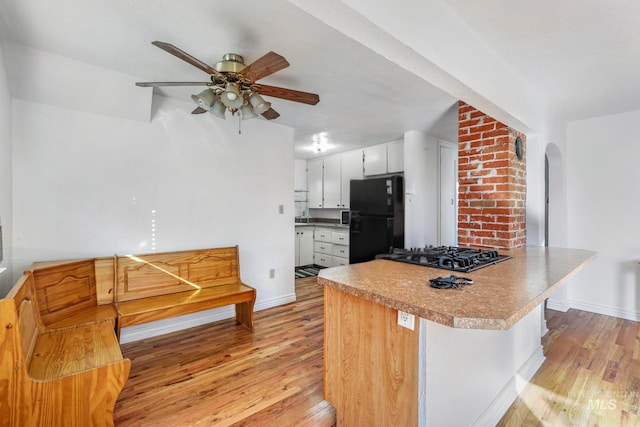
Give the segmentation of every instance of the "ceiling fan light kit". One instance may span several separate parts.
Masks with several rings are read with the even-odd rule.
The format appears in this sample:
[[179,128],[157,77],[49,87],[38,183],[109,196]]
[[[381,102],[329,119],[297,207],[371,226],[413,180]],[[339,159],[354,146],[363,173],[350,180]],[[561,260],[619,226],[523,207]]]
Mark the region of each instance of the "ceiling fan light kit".
[[178,86],[210,86],[196,95],[191,95],[192,100],[199,106],[191,113],[200,114],[207,111],[219,118],[225,119],[225,113],[227,109],[234,115],[237,111],[242,120],[253,118],[262,115],[265,119],[270,120],[279,117],[279,113],[272,108],[270,102],[265,101],[260,94],[315,106],[320,101],[317,94],[255,83],[260,79],[272,74],[289,66],[285,58],[274,52],[269,52],[247,66],[242,56],[234,53],[225,54],[222,61],[218,62],[212,67],[174,46],[165,42],[153,41],[153,45],[158,47],[209,74],[211,82],[138,82],[136,86],[147,87]]
[[200,107],[206,110],[208,110],[212,108],[216,100],[216,94],[212,91],[210,89],[206,89],[197,95],[191,95],[192,100]]
[[238,83],[227,82],[225,86],[225,90],[221,94],[220,98],[223,104],[233,113],[243,106],[244,102],[245,102],[242,96],[241,96]]
[[246,120],[258,117],[258,116],[255,111],[252,107],[251,104],[247,104],[240,108],[241,118],[242,120]]
[[257,93],[253,93],[249,95],[249,100],[250,104],[253,108],[253,109],[257,114],[261,114],[270,109],[271,107],[271,103],[267,102]]
[[208,110],[211,114],[217,117],[222,119],[226,119],[225,115],[226,107],[219,99],[217,99],[212,108]]

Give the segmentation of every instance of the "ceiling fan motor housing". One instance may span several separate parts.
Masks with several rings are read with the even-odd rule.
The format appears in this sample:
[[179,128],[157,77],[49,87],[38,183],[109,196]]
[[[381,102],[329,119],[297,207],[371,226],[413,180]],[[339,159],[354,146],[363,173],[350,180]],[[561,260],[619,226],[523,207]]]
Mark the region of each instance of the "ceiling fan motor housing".
[[218,72],[225,73],[238,73],[248,66],[244,65],[244,60],[242,56],[237,54],[232,53],[228,53],[223,56],[223,60],[216,63],[214,67]]

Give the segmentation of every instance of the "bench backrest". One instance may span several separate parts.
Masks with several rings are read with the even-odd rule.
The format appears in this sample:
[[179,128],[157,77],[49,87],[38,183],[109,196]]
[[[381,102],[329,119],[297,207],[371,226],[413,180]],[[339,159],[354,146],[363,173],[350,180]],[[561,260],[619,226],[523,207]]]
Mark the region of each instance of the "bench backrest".
[[31,269],[40,312],[40,318],[45,325],[61,320],[71,315],[97,304],[96,291],[96,281],[94,259],[63,262],[39,263],[32,265]]
[[34,297],[34,287],[33,275],[29,272],[25,272],[10,291],[5,298],[1,300],[0,315],[0,324],[8,335],[0,343],[0,354],[3,370],[6,365],[4,358],[11,352],[13,361],[9,366],[19,366],[21,371],[27,372],[26,367],[29,363],[36,340],[44,328],[37,314],[37,302]]
[[116,256],[116,267],[117,276],[116,295],[117,301],[122,301],[193,290],[215,286],[240,282],[238,247],[232,247],[205,249],[138,255]]

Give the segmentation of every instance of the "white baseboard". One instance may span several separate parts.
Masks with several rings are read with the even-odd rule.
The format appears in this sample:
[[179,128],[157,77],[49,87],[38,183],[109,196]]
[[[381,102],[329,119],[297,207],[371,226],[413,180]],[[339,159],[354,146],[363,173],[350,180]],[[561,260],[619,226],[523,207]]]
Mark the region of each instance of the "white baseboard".
[[549,309],[562,312],[567,312],[571,307],[567,300],[561,302],[555,301],[548,299],[546,304],[546,308]]
[[545,360],[542,347],[541,345],[520,368],[481,415],[477,418],[473,424],[474,427],[484,427],[497,425],[500,420],[525,386],[537,371]]
[[[164,334],[234,317],[235,315],[235,307],[232,305],[224,307],[205,311],[176,317],[140,325],[122,328],[121,332],[120,343],[122,344]],[[294,292],[293,294],[285,295],[267,300],[257,301],[254,307],[254,311],[260,311],[265,309],[297,301]]]
[[640,312],[638,311],[624,309],[617,307],[606,306],[582,301],[569,300],[569,304],[571,308],[614,317],[634,321],[640,321]]

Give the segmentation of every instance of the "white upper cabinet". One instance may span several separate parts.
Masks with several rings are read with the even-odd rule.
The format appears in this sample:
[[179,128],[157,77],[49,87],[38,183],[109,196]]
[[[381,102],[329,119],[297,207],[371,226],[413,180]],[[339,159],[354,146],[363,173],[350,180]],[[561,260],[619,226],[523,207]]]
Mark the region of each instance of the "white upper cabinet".
[[366,147],[364,149],[364,175],[369,176],[400,172],[404,171],[404,146],[402,140]]
[[350,181],[354,179],[362,179],[366,176],[379,175],[404,171],[404,148],[402,140],[398,140],[328,156],[307,161],[307,174],[308,208],[317,208],[349,209],[350,205]]
[[328,208],[341,209],[349,207],[350,180],[363,178],[363,169],[362,150],[355,150],[347,152],[307,161],[307,179],[309,208]]
[[296,159],[294,162],[294,191],[307,191],[307,162],[304,160],[300,160]]
[[341,197],[341,155],[334,155],[332,156],[328,156],[324,158],[324,193],[323,208],[340,208],[342,204]]
[[364,176],[378,175],[387,173],[387,149],[386,144],[380,144],[378,145],[370,146],[364,148]]
[[389,173],[404,172],[404,144],[402,140],[387,143],[387,172]]
[[308,201],[308,208],[319,208],[323,207],[323,159],[315,159],[307,161],[307,173]]
[[341,168],[341,208],[349,208],[350,196],[350,181],[353,179],[363,179],[363,150],[352,150],[352,151],[341,153],[341,160],[342,161]]

